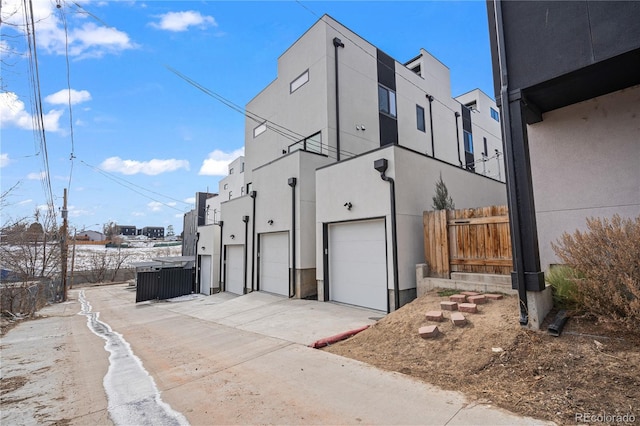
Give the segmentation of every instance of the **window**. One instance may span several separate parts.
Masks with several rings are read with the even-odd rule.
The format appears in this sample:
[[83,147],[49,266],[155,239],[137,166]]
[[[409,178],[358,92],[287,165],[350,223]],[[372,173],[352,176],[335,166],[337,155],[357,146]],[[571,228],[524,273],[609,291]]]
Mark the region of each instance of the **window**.
[[485,137],[483,137],[483,142],[484,152],[482,154],[484,157],[488,157],[488,151],[487,138]]
[[245,194],[245,190],[244,186],[242,187],[241,188],[241,195],[244,195]]
[[500,121],[499,116],[499,115],[498,111],[493,108],[490,108],[490,113],[492,118],[498,122]]
[[425,132],[425,119],[424,108],[418,105],[416,105],[416,113],[417,125],[417,129],[423,132]]
[[464,105],[468,108],[468,109],[473,111],[477,110],[477,102],[474,100]]
[[241,164],[241,168],[240,172],[243,173],[245,169],[245,164],[243,161]]
[[290,83],[290,93],[292,93],[309,81],[309,71],[307,68],[307,70],[294,80]]
[[223,189],[226,190],[228,189],[228,184],[225,183]]
[[396,96],[395,92],[383,86],[379,86],[378,92],[379,96],[379,111],[383,113],[391,116],[395,118],[396,116]]
[[253,133],[253,137],[255,138],[266,131],[267,129],[266,122],[265,122],[254,128]]
[[473,153],[473,142],[472,135],[469,131],[464,131],[464,146],[465,152],[472,153]]
[[229,168],[229,174],[233,174],[234,172],[234,168]]

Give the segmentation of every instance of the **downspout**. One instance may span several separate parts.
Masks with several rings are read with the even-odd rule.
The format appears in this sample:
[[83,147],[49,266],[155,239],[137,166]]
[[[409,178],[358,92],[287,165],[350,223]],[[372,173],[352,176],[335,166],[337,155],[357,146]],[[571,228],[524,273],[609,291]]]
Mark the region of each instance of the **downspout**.
[[426,96],[429,102],[429,109],[430,129],[431,139],[432,157],[435,158],[435,146],[434,139],[433,126],[432,105],[434,98],[432,95],[427,94]]
[[[511,226],[516,229],[520,228],[519,214],[516,201],[512,198],[516,196],[515,167],[513,156],[512,148],[510,107],[508,93],[508,76],[503,25],[501,1],[494,1],[498,53],[498,57],[500,72],[500,96],[502,111],[502,126],[503,140],[506,162],[505,160],[507,179],[507,193],[509,201],[509,213]],[[518,237],[516,232],[512,232],[513,261],[514,271],[511,276],[517,280],[520,314],[520,324],[525,327],[528,323],[528,308],[525,279],[524,274],[524,262],[518,248],[519,244]]]
[[245,225],[245,236],[244,253],[244,257],[243,280],[243,294],[247,294],[247,256],[248,248],[247,250],[248,236],[248,228],[249,216],[246,215],[241,218]]
[[292,247],[292,275],[290,279],[291,284],[289,297],[292,298],[296,296],[296,207],[295,188],[298,180],[294,177],[288,178],[288,184],[292,189],[292,227],[291,231]]
[[220,254],[219,267],[219,286],[220,292],[225,291],[223,284],[224,282],[224,278],[226,270],[226,262],[224,262],[225,257],[223,252],[225,249],[223,243],[223,226],[224,222],[222,220],[217,223],[220,227],[220,251],[219,256]]
[[256,227],[255,223],[256,211],[256,201],[257,191],[253,190],[249,194],[253,201],[252,212],[253,221],[252,222],[252,256],[251,279],[251,291],[254,292],[255,274],[255,245]]
[[201,269],[200,260],[198,253],[198,247],[200,235],[200,232],[196,232],[195,245],[195,253],[194,257],[196,262],[197,267],[196,276],[196,282],[193,283],[192,290],[195,294],[197,292],[195,291],[196,289],[198,294],[202,291],[201,286],[201,278],[200,273]]
[[460,153],[460,143],[459,132],[458,117],[460,117],[460,113],[459,112],[455,112],[454,114],[456,123],[456,128],[457,148],[458,158],[460,167],[462,168],[463,166]]
[[[395,187],[395,180],[385,175],[388,165],[387,159],[380,159],[375,161],[374,162],[374,167],[380,174],[381,179],[389,183],[390,185],[390,198],[391,220],[391,230],[393,265],[393,276],[394,302],[395,310],[399,309],[400,305],[399,284],[398,262],[397,235],[396,206]],[[387,311],[390,312],[389,301]]]
[[335,59],[335,92],[336,128],[336,139],[337,161],[340,161],[340,125],[339,102],[339,71],[338,52],[338,48],[340,47],[344,48],[344,45],[339,38],[335,37],[333,40]]

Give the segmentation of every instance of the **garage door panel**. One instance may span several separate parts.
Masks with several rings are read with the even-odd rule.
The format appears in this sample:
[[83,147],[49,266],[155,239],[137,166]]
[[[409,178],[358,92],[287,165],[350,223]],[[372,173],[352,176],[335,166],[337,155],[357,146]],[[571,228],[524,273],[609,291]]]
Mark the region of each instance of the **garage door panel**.
[[244,246],[240,245],[230,245],[226,247],[226,291],[229,292],[240,295],[244,294]]
[[289,295],[289,239],[288,232],[279,232],[277,233],[262,234],[260,237],[260,290],[287,296]]
[[380,220],[352,222],[329,225],[329,296],[331,300],[380,310],[387,310],[387,274],[386,251],[386,235],[384,221]]

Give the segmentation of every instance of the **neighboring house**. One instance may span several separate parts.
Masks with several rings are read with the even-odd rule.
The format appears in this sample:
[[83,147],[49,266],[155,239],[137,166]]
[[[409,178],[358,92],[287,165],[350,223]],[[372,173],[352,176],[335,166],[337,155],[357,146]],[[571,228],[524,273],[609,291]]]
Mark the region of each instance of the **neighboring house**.
[[[463,129],[463,142],[465,167],[472,169],[477,173],[503,181],[505,180],[504,165],[504,157],[502,153],[500,115],[496,102],[478,88],[455,98],[459,102],[467,107],[468,113],[463,109],[463,128],[466,124],[467,129]],[[467,114],[469,118],[469,122],[464,118]]]
[[615,214],[632,219],[640,215],[640,36],[640,2],[573,1],[569,2],[542,1],[530,2],[488,1],[488,6],[496,97],[500,100],[505,139],[505,155],[509,177],[508,183],[514,257],[513,286],[518,289],[523,300],[521,322],[539,324],[550,307],[543,272],[558,261],[550,245],[564,233],[586,228],[587,217],[610,217]]
[[79,241],[104,241],[105,239],[105,234],[101,233],[101,232],[89,230],[85,230],[80,232],[76,234],[75,239]]
[[149,238],[156,239],[163,239],[165,230],[164,227],[156,227],[146,226],[148,227],[143,227],[142,230],[141,235],[143,235]]
[[[248,103],[245,130],[244,195],[221,203],[221,230],[222,253],[221,290],[239,294],[257,290],[298,298],[315,297],[386,311],[394,310],[415,297],[415,264],[423,262],[422,212],[431,209],[436,181],[441,174],[458,208],[505,203],[504,170],[494,157],[492,179],[473,172],[482,172],[482,151],[489,157],[502,149],[498,122],[490,114],[498,107],[479,90],[463,95],[460,101],[451,97],[449,70],[425,50],[406,64],[398,62],[325,14],[278,59],[277,78]],[[466,106],[475,102],[475,112]]]
[[199,285],[199,292],[205,294],[211,294],[220,291],[221,251],[221,230],[223,226],[221,219],[221,204],[232,199],[244,195],[245,188],[244,181],[244,172],[245,164],[243,155],[232,161],[228,167],[228,175],[219,181],[218,194],[206,199],[205,212],[205,224],[197,227],[199,242],[196,248],[198,267],[197,281]]
[[198,239],[198,227],[206,224],[206,203],[207,199],[217,196],[217,194],[215,194],[204,192],[197,192],[195,196],[195,208],[184,214],[183,219],[183,229],[182,252],[183,256],[196,256],[196,246]]
[[133,236],[137,235],[137,231],[135,226],[123,225],[116,225],[116,231],[117,235],[128,236]]

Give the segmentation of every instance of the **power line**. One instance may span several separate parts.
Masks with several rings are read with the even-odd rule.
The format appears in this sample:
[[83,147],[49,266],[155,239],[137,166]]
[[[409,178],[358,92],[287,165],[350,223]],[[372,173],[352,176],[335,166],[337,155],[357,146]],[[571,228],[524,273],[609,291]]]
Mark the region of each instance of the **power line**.
[[191,204],[151,190],[122,178],[114,175],[98,167],[89,164],[82,160],[78,160],[84,165],[120,185],[130,190],[151,200],[178,211],[182,212],[182,210],[156,199],[131,187],[135,187],[152,194],[174,201],[190,206]]
[[43,171],[41,181],[47,202],[49,213],[52,218],[54,226],[56,226],[56,219],[51,182],[48,154],[43,112],[41,91],[37,53],[36,34],[32,0],[22,0],[24,14],[29,62],[28,60],[29,68],[30,83],[32,91],[32,114],[34,137],[39,142],[42,155]]
[[[193,86],[222,103],[233,110],[252,120],[259,125],[262,124],[268,129],[296,143],[304,142],[309,137],[265,118],[238,105],[219,94],[207,88],[196,81],[167,65],[165,65],[166,68]],[[344,150],[340,150],[340,153],[349,156],[354,156],[357,154]],[[337,148],[331,147],[327,144],[326,147],[329,152],[337,152]],[[325,145],[318,145],[321,147],[325,147]],[[336,158],[337,155],[334,157],[327,155],[332,158]]]
[[57,0],[57,7],[60,11],[60,14],[63,25],[65,36],[65,48],[66,70],[66,75],[68,94],[69,123],[71,147],[70,159],[71,163],[70,168],[68,184],[68,189],[70,192],[71,183],[72,179],[75,154],[74,155],[75,150],[74,133],[73,120],[72,97],[70,75],[69,49],[68,30],[66,15],[60,0]]
[[[295,0],[298,4],[328,26],[337,32],[347,40],[351,42],[355,46],[361,50],[367,55],[374,59],[379,64],[390,70],[398,77],[404,80],[427,96],[428,93],[421,87],[401,74],[397,73],[394,66],[393,68],[376,57],[353,40],[339,29],[334,26],[321,16],[305,5],[299,0]],[[434,100],[441,105],[452,112],[458,112],[450,107],[445,103],[434,97]],[[478,128],[492,135],[494,134],[476,123],[473,124],[478,127]],[[366,78],[371,79],[365,76],[362,77]],[[454,101],[459,102],[453,98]]]

